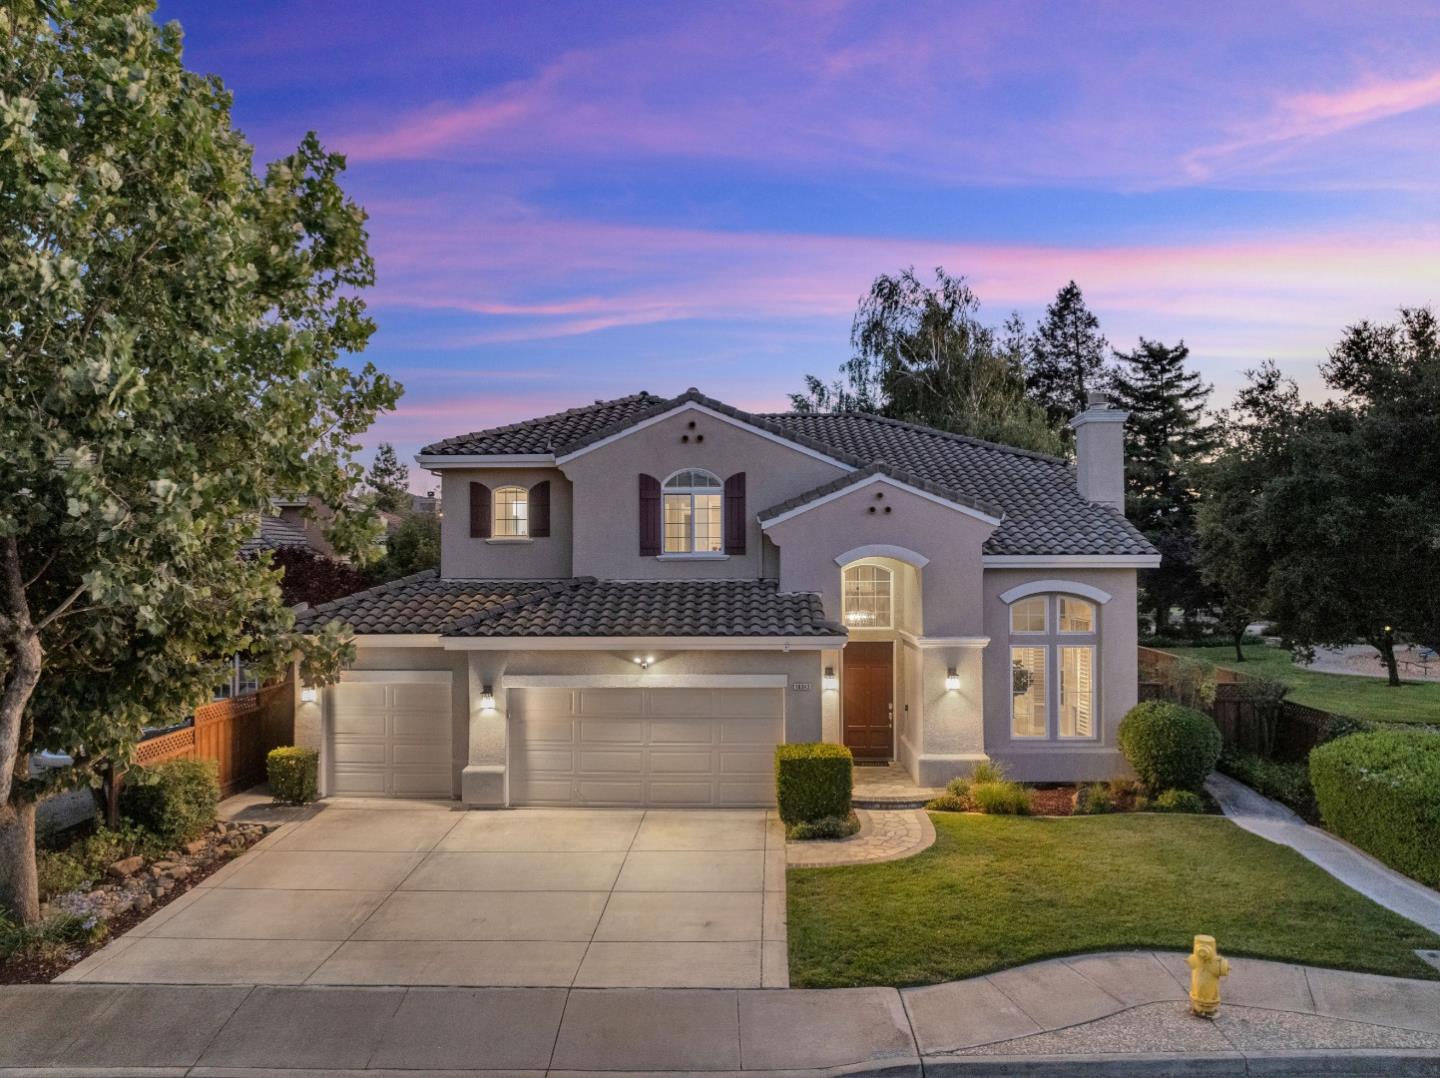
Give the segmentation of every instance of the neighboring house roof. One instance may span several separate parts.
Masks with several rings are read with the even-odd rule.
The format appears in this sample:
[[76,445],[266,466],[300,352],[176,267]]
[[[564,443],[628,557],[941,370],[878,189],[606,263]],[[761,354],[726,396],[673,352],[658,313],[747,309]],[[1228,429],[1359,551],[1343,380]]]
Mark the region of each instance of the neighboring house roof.
[[251,554],[264,550],[272,550],[288,547],[310,547],[311,543],[303,528],[276,516],[262,513],[259,518],[259,534],[251,539],[247,539],[242,546],[242,553]]
[[841,476],[827,483],[759,512],[757,516],[762,524],[860,484],[876,476],[885,476],[900,484],[988,516],[999,522],[1003,516],[1003,510],[995,504],[968,496],[885,463],[877,463]]
[[611,637],[844,636],[845,628],[825,618],[820,596],[810,593],[781,593],[774,581],[740,580],[608,581],[585,577],[562,580],[442,580],[433,569],[299,613],[296,627],[313,631],[333,620],[346,621],[357,634],[438,634],[457,637]]
[[1079,494],[1072,466],[1066,460],[864,413],[747,413],[691,390],[673,399],[642,393],[516,424],[452,438],[426,447],[421,456],[548,455],[560,458],[688,403],[696,403],[857,469],[883,463],[915,480],[928,482],[972,503],[1000,510],[1004,519],[985,542],[984,553],[996,555],[1153,555],[1158,552],[1122,514],[1108,506],[1089,502]]

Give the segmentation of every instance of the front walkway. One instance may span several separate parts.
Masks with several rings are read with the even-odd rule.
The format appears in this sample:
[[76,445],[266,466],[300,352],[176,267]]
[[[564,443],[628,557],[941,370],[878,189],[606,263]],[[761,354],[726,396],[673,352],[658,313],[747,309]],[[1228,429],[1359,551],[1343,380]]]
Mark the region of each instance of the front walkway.
[[886,810],[882,809],[855,809],[862,828],[857,834],[841,840],[791,841],[786,843],[786,862],[793,867],[822,867],[885,862],[911,857],[930,847],[935,841],[935,830],[928,813],[921,809]]
[[918,786],[906,771],[897,764],[892,763],[884,766],[870,765],[858,765],[853,768],[853,802],[856,807],[885,809],[918,808],[945,791],[940,789]]
[[61,981],[166,984],[278,984],[760,988],[787,985],[783,829],[766,810],[685,811],[530,809],[464,812],[447,803],[336,800],[302,811],[247,853],[60,977]]
[[1402,875],[1366,853],[1320,828],[1308,825],[1295,813],[1231,778],[1217,772],[1207,780],[1206,788],[1218,801],[1225,816],[1238,826],[1273,842],[1291,847],[1348,886],[1388,909],[1436,933],[1440,933],[1440,893]]
[[653,1072],[764,1072],[910,1075],[1019,1074],[1315,1074],[1436,1073],[1440,1066],[1440,984],[1233,958],[1220,1015],[1210,1022],[1187,1012],[1185,955],[1130,951],[1038,963],[975,979],[915,989],[871,988],[814,991],[587,989],[510,989],[49,985],[0,988],[0,1076],[10,1067],[115,1074],[123,1068],[172,1068],[158,1073],[181,1075],[331,1074],[366,1070],[425,1074]]

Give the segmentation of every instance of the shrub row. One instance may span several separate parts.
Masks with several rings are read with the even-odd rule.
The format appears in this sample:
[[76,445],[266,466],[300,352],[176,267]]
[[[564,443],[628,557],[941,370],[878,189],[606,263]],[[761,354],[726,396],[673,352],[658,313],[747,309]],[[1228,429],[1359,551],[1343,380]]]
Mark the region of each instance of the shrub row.
[[1387,730],[1351,735],[1319,746],[1310,753],[1309,772],[1324,826],[1400,871],[1430,886],[1440,886],[1440,773],[1440,734],[1415,730]]
[[780,745],[776,748],[775,763],[777,805],[782,821],[787,825],[833,818],[848,820],[851,812],[853,758],[849,749],[841,745],[825,743],[796,743]]
[[1266,796],[1283,804],[1312,824],[1320,819],[1306,763],[1300,762],[1282,762],[1249,753],[1227,750],[1222,756],[1217,766],[1219,770]]

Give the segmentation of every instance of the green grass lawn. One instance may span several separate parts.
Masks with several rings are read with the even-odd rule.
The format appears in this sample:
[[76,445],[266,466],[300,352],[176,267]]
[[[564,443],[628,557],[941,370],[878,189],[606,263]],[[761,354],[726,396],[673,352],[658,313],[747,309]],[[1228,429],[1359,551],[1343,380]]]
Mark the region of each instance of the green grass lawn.
[[1298,703],[1348,716],[1379,721],[1440,723],[1440,682],[1408,682],[1397,687],[1389,686],[1385,679],[1315,672],[1296,666],[1285,649],[1250,644],[1244,648],[1247,662],[1237,664],[1231,647],[1182,647],[1161,649],[1250,675],[1275,677],[1291,686],[1289,698]]
[[1143,814],[1055,819],[936,813],[936,845],[914,858],[876,865],[792,870],[788,873],[788,930],[791,984],[798,987],[924,984],[974,976],[1048,957],[1114,949],[1149,948],[1189,951],[1195,933],[1213,934],[1223,955],[1245,955],[1394,975],[1440,979],[1440,973],[1413,955],[1413,949],[1440,947],[1439,938],[1349,889],[1290,849],[1267,842],[1218,817]]

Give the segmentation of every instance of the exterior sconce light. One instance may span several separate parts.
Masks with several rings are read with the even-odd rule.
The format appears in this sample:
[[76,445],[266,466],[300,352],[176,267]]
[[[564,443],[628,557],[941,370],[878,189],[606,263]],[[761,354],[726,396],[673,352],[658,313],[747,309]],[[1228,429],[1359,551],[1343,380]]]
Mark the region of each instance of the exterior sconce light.
[[635,657],[632,661],[643,670],[648,670],[654,660],[650,655],[645,657]]
[[822,688],[827,691],[834,691],[838,689],[839,684],[834,665],[825,666],[822,681]]
[[313,687],[305,687],[301,689],[300,696],[301,701],[305,703],[314,703],[318,701],[318,690]]
[[951,692],[960,690],[960,677],[956,667],[950,667],[945,678],[945,690]]
[[492,684],[483,684],[480,696],[480,707],[482,711],[492,711],[496,709],[496,704]]

